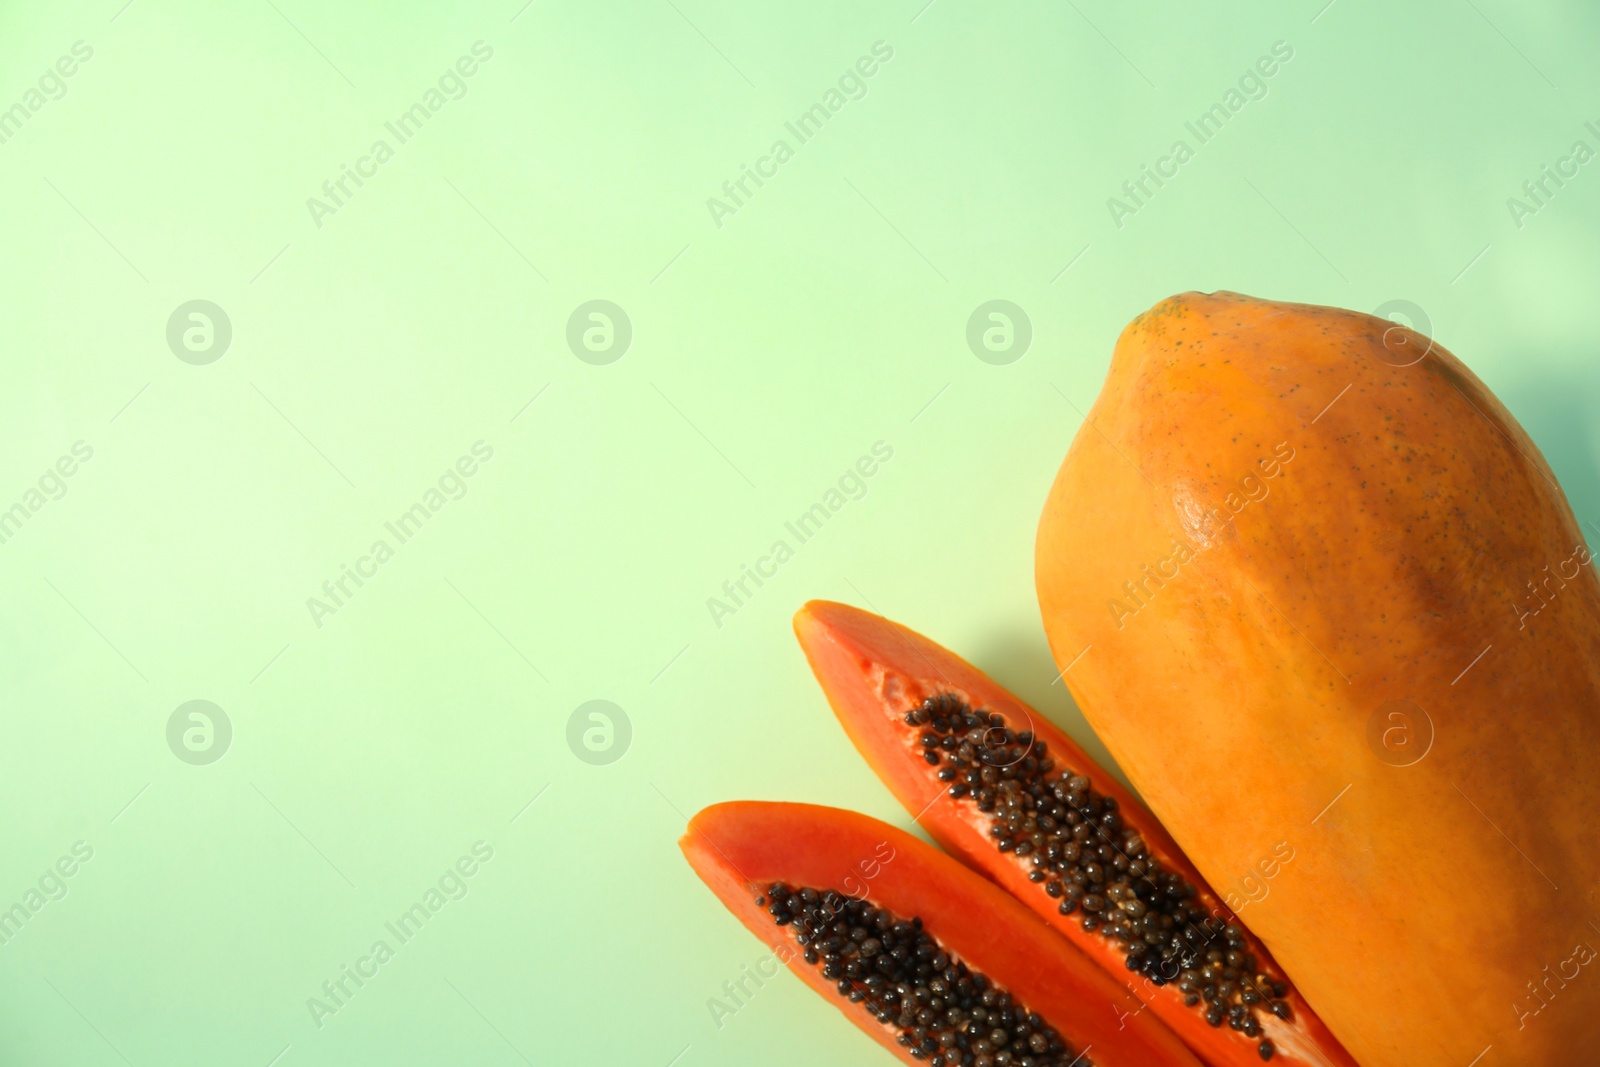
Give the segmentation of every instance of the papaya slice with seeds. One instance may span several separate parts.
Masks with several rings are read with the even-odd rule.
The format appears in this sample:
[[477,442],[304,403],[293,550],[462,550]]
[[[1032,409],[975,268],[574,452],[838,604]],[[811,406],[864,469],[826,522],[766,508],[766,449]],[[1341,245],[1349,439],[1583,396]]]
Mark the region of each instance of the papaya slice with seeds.
[[1173,1030],[1211,1067],[1235,1067],[1265,1061],[1302,1067],[1357,1067],[1264,948],[1206,882],[1147,808],[1058,728],[970,664],[927,638],[869,612],[834,602],[812,601],[795,618],[796,634],[834,711],[861,754],[905,807],[942,847],[1002,886],[1102,968]]
[[899,829],[858,813],[816,805],[743,801],[717,804],[696,814],[679,844],[688,862],[716,896],[802,980],[837,1006],[859,1027],[905,1063],[942,1067],[1200,1067],[1198,1060],[1154,1013],[1002,890],[955,860]]

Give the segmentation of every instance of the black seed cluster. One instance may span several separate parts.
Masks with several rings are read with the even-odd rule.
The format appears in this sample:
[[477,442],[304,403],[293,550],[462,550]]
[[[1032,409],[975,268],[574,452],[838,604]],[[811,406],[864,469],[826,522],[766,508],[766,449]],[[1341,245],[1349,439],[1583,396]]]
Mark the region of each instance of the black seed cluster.
[[774,883],[762,902],[777,925],[793,925],[806,962],[819,967],[824,977],[835,982],[839,994],[863,1006],[872,1017],[899,1030],[898,1042],[913,1057],[938,1067],[1091,1067],[1088,1059],[1074,1055],[1054,1028],[984,976],[948,954],[925,929],[920,917],[901,918],[866,901],[838,893]]
[[[1028,731],[1013,732],[999,713],[976,711],[955,695],[940,693],[905,714],[904,723],[918,731],[923,756],[952,798],[968,801],[989,816],[989,834],[997,850],[1027,858],[1030,879],[1058,904],[1060,915],[1080,914],[1083,929],[1122,943],[1126,967],[1157,985],[1174,984],[1213,1027],[1227,1026],[1252,1038],[1262,1034],[1258,1010],[1289,1019],[1286,984],[1259,971],[1239,926],[1209,914],[1189,882],[1151,857],[1137,831],[1123,824],[1115,799],[1092,790],[1089,779],[1070,768],[1057,768],[1044,743]],[[1263,1061],[1271,1059],[1275,1049],[1264,1037],[1256,1048]]]

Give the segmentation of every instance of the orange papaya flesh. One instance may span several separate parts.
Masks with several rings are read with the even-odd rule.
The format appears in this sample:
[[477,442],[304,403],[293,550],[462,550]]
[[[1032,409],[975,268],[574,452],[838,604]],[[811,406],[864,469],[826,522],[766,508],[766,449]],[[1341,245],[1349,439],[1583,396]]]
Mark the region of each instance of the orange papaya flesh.
[[1075,436],[1042,512],[1035,549],[1040,612],[1058,665],[1093,647],[1065,677],[1081,711],[1152,809],[1214,885],[1240,878],[1278,840],[1298,850],[1294,862],[1244,914],[1330,1028],[1365,1067],[1593,1067],[1600,1058],[1600,862],[1600,585],[1581,527],[1538,448],[1489,388],[1440,343],[1371,314],[1215,292],[1178,294],[1137,317],[1119,337],[1103,389]]
[[815,805],[748,801],[717,804],[696,814],[679,844],[689,863],[716,896],[804,982],[843,1011],[855,1024],[905,1063],[937,1067],[978,1062],[1046,1067],[1199,1067],[1199,1061],[1152,1013],[1003,891],[944,854],[899,829],[854,812]]
[[864,610],[815,600],[796,614],[796,634],[839,720],[864,758],[901,802],[944,848],[1006,889],[1119,981],[1213,1067],[1271,1062],[1320,1067],[1355,1067],[1352,1060],[1263,947],[1210,887],[1146,807],[1059,729],[976,668],[928,638]]

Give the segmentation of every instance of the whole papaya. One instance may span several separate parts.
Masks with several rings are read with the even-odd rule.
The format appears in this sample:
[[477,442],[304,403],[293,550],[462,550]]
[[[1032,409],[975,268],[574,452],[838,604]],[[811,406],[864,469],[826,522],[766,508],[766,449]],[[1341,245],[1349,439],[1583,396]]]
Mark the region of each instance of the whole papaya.
[[1578,522],[1536,446],[1489,390],[1452,354],[1413,331],[1361,313],[1219,293],[1175,295],[1134,320],[1120,336],[1104,388],[1076,435],[1046,503],[1036,542],[1037,592],[1053,652],[1083,713],[1179,845],[1284,968],[1332,1031],[1365,1067],[1588,1067],[1600,1061],[1600,591]]

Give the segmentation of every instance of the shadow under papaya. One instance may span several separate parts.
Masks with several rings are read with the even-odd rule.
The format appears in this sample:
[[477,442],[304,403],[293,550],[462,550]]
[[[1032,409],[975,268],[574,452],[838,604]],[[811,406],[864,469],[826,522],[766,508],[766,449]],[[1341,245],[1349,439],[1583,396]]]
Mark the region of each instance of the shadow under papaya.
[[1590,546],[1600,544],[1600,459],[1596,452],[1596,424],[1600,422],[1600,390],[1570,376],[1543,375],[1517,381],[1498,395],[1540,449],[1564,492]]
[[1053,658],[1043,632],[1036,623],[1028,626],[1008,625],[985,634],[973,648],[971,662],[1065,732],[1097,762],[1137,795],[1126,776],[1090,726],[1077,706]]

